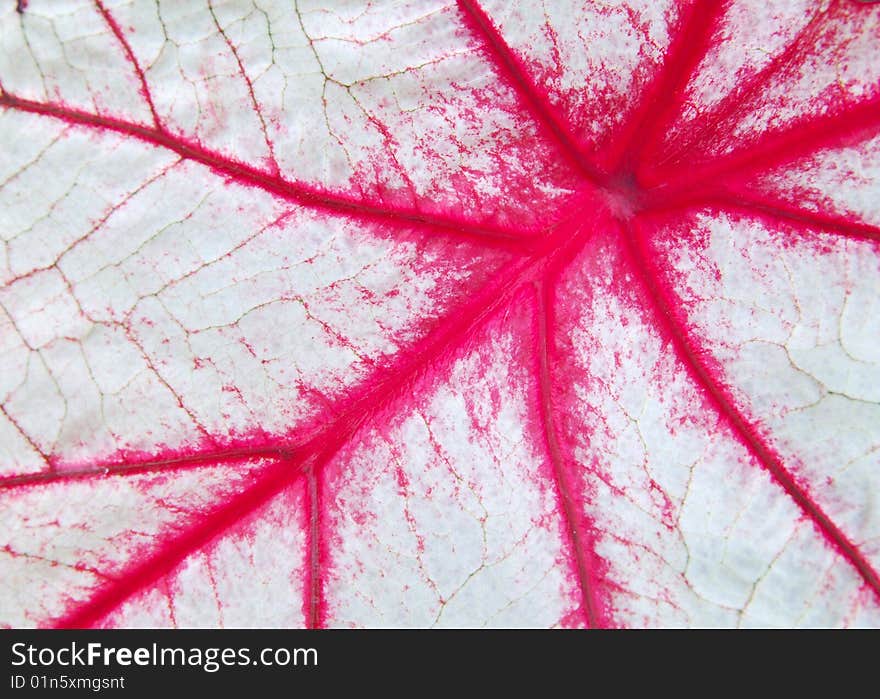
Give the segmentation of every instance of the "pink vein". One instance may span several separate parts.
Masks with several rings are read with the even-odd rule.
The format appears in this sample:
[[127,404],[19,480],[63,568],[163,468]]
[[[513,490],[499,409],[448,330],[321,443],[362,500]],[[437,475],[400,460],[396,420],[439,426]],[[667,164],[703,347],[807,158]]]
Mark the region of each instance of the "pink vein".
[[680,21],[676,37],[670,46],[662,68],[653,84],[648,90],[638,109],[634,111],[628,123],[619,134],[618,141],[621,147],[612,156],[612,170],[634,172],[643,150],[650,146],[653,138],[662,133],[676,100],[684,89],[711,46],[710,39],[727,4],[719,0],[696,0],[685,12]]
[[700,358],[701,350],[676,318],[672,306],[671,294],[651,260],[643,238],[632,225],[626,225],[625,245],[627,263],[643,287],[654,309],[658,324],[667,331],[681,359],[720,415],[726,420],[759,463],[763,466],[832,544],[854,567],[873,592],[880,598],[880,577],[860,551],[803,488],[786,468],[779,457],[737,408],[727,390],[714,379]]
[[705,191],[694,193],[680,193],[676,197],[646,196],[647,204],[639,208],[639,215],[644,218],[678,212],[716,207],[730,211],[735,211],[755,216],[765,216],[779,223],[786,223],[856,240],[880,241],[880,226],[860,220],[847,218],[845,213],[837,214],[833,212],[808,209],[780,198],[747,188],[741,190],[733,188],[729,190]]
[[530,78],[520,59],[506,43],[487,15],[474,0],[456,0],[459,6],[475,33],[481,36],[497,67],[508,79],[523,101],[527,104],[535,119],[555,140],[564,156],[588,179],[596,183],[604,182],[605,176],[590,161],[579,144],[578,138],[572,132],[568,124],[559,116],[547,97],[542,93]]
[[552,398],[552,382],[549,353],[551,321],[549,317],[553,302],[549,297],[550,291],[545,283],[537,282],[535,286],[537,301],[539,380],[541,404],[541,416],[544,433],[564,518],[565,527],[571,540],[581,594],[583,611],[588,628],[598,628],[607,625],[601,615],[596,599],[596,582],[592,564],[594,552],[591,533],[582,524],[584,518],[578,514],[578,506],[561,451],[555,425]]
[[[500,311],[522,285],[533,282],[561,255],[570,255],[572,249],[580,246],[592,232],[589,228],[574,234],[563,224],[546,241],[543,248],[529,259],[518,258],[487,284],[410,351],[399,356],[395,365],[375,374],[351,392],[345,402],[346,408],[330,411],[337,416],[311,438],[287,449],[288,458],[280,459],[256,478],[256,482],[198,523],[166,541],[160,550],[122,573],[122,577],[100,588],[92,598],[55,622],[56,627],[84,627],[94,625],[129,598],[171,571],[188,556],[222,535],[239,521],[259,508],[309,470],[318,478],[322,468],[370,417],[411,391],[411,385],[421,377],[427,368],[439,362],[465,343],[475,330]],[[322,622],[323,593],[320,587],[320,567],[310,567],[306,600],[310,611],[317,594],[318,616],[313,621]],[[317,547],[310,549],[309,561],[320,552],[320,538],[314,538]],[[310,518],[310,528],[318,524]]]
[[[799,47],[825,18],[822,14],[817,13],[796,35],[781,52],[759,71],[745,81],[715,109],[703,124],[693,127],[699,136],[688,141],[671,150],[663,159],[664,162],[683,157],[696,145],[703,136],[717,131],[718,125],[742,107],[744,103],[767,84],[768,80],[791,60],[793,55]],[[653,145],[660,145],[656,140]],[[719,2],[719,6],[724,4]]]
[[0,96],[0,106],[59,119],[67,123],[107,131],[116,132],[174,152],[185,159],[197,162],[228,178],[302,205],[385,223],[426,226],[453,237],[475,240],[516,253],[523,252],[524,242],[533,237],[533,233],[480,225],[436,215],[402,209],[398,210],[361,202],[339,194],[330,193],[259,169],[214,152],[196,144],[190,144],[160,128],[146,126],[110,117],[101,116],[76,109],[20,98],[5,91]]
[[714,159],[706,165],[683,168],[680,176],[669,178],[646,191],[659,198],[672,197],[688,191],[698,195],[721,178],[729,179],[733,176],[749,174],[756,171],[765,172],[809,156],[824,149],[838,148],[873,137],[880,131],[880,93],[866,101],[841,112],[814,118],[808,123],[796,123],[782,130],[765,132],[748,147]]
[[795,225],[799,224],[828,233],[859,240],[880,241],[880,227],[856,220],[850,220],[832,213],[807,210],[787,202],[763,197],[759,194],[747,192],[726,195],[720,194],[708,199],[701,200],[701,205],[710,206],[714,204],[726,210],[736,210],[746,213],[763,214],[781,222],[788,222]]
[[218,463],[260,458],[272,459],[276,460],[290,458],[290,452],[280,440],[277,445],[257,446],[251,448],[225,449],[211,448],[204,451],[197,451],[171,458],[101,462],[84,468],[56,469],[0,478],[0,490],[5,490],[58,482],[64,482],[96,477],[110,477],[118,475],[131,475],[160,470],[164,471],[179,470],[201,467],[211,467]]
[[295,479],[301,472],[296,464],[287,460],[281,460],[272,464],[259,475],[257,481],[243,492],[227,501],[207,517],[182,531],[172,538],[164,540],[161,550],[156,554],[139,559],[137,563],[123,571],[120,576],[98,589],[95,595],[52,625],[58,628],[83,628],[95,625],[131,597],[169,573],[190,554],[203,548],[267,502]]
[[320,485],[318,476],[313,468],[309,468],[307,472],[307,515],[308,535],[305,597],[307,601],[306,620],[306,626],[312,630],[324,627],[324,609],[323,582],[321,558],[321,538],[320,525],[321,507],[319,490]]
[[[129,598],[171,571],[188,556],[223,534],[240,520],[259,508],[310,469],[316,474],[375,412],[406,394],[410,386],[430,366],[466,341],[472,332],[496,312],[518,287],[536,275],[538,262],[519,260],[487,285],[445,323],[387,371],[376,375],[354,390],[347,409],[338,411],[337,417],[307,441],[289,449],[290,458],[281,459],[257,476],[255,482],[200,522],[166,541],[160,550],[122,573],[120,578],[98,589],[94,596],[54,624],[58,627],[84,627],[94,625]],[[318,583],[314,578],[307,592],[310,610],[312,595]]]
[[102,0],[95,0],[96,7],[119,42],[129,62],[133,68],[140,82],[140,93],[147,103],[149,107],[153,120],[154,125],[158,128],[161,128],[161,122],[152,99],[152,96],[148,87],[145,75],[139,63],[134,54],[130,44],[116,21],[110,13],[104,6]]

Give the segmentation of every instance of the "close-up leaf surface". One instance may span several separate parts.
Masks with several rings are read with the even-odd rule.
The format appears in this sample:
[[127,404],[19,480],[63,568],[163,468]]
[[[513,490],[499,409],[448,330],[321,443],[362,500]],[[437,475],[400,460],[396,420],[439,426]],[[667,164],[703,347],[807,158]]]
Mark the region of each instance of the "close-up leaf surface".
[[22,0],[0,4],[0,623],[8,627],[879,627],[880,611],[880,4],[843,0],[542,0],[538,2],[399,0]]

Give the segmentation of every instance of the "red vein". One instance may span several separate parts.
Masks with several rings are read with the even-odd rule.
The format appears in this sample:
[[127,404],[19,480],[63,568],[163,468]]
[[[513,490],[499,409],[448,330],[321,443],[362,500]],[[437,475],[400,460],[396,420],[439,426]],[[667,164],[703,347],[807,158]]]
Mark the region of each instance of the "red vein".
[[[543,246],[528,258],[517,258],[460,307],[450,313],[430,333],[407,352],[398,355],[394,364],[383,371],[375,373],[346,396],[343,408],[335,407],[329,411],[336,418],[328,421],[312,437],[287,449],[286,458],[278,460],[278,465],[285,465],[285,471],[273,466],[255,478],[255,482],[201,522],[170,539],[162,549],[122,573],[121,578],[99,589],[92,598],[54,624],[58,627],[91,627],[127,599],[171,571],[187,557],[216,538],[271,499],[307,471],[313,472],[317,478],[321,470],[369,419],[390,404],[410,394],[414,383],[424,376],[428,368],[443,361],[453,350],[464,345],[483,324],[496,315],[524,284],[532,283],[556,263],[556,258],[569,256],[573,248],[582,246],[593,232],[591,228],[565,220],[543,242]],[[309,610],[317,602],[316,616],[309,612],[311,621],[322,621],[323,592],[316,576],[308,579],[307,590]],[[320,539],[316,538],[310,557],[320,553]],[[310,529],[320,523],[310,518]]]
[[571,541],[581,596],[582,607],[588,629],[605,626],[595,595],[597,587],[591,561],[594,557],[592,537],[583,524],[583,516],[578,513],[578,506],[560,448],[554,420],[551,386],[552,382],[549,353],[552,300],[547,285],[539,282],[535,284],[537,307],[539,381],[541,405],[541,417],[545,440],[564,517],[564,524]]
[[[450,314],[451,320],[421,342],[383,375],[373,376],[352,393],[348,409],[338,411],[338,416],[306,442],[289,450],[290,457],[281,460],[256,477],[253,483],[204,520],[168,539],[158,552],[141,560],[118,579],[99,589],[92,598],[55,623],[57,627],[91,627],[130,597],[170,572],[188,556],[208,544],[287,487],[308,469],[317,473],[373,414],[398,398],[406,396],[411,385],[432,365],[453,349],[465,343],[475,330],[494,314],[519,286],[535,274],[541,260],[520,261],[510,266],[458,311]],[[308,595],[316,583],[310,582]]]
[[538,88],[530,78],[521,60],[507,44],[484,11],[474,0],[457,0],[457,4],[465,16],[472,30],[481,37],[500,71],[507,76],[509,81],[526,104],[541,127],[552,136],[566,158],[583,174],[590,180],[597,183],[603,183],[607,177],[590,162],[570,128],[557,113],[547,97]]
[[693,192],[697,197],[709,182],[757,171],[766,172],[810,155],[824,149],[839,148],[871,138],[880,133],[880,93],[871,99],[841,112],[823,115],[808,122],[797,123],[783,130],[765,132],[753,143],[728,155],[713,159],[710,163],[702,166],[682,168],[682,175],[670,178],[646,191],[651,195],[659,198],[677,196],[684,192]]
[[[348,409],[333,411],[338,416],[306,442],[289,449],[289,456],[256,477],[255,482],[205,519],[168,540],[163,548],[122,573],[122,577],[99,589],[92,598],[55,623],[56,627],[82,627],[94,625],[129,598],[171,571],[187,557],[215,539],[287,487],[308,469],[317,475],[323,467],[368,419],[390,403],[409,394],[412,383],[420,378],[428,367],[440,361],[455,348],[461,346],[514,295],[517,289],[536,278],[544,267],[560,251],[582,244],[589,231],[571,235],[566,227],[562,226],[547,240],[545,250],[529,259],[518,259],[488,283],[460,309],[449,314],[449,319],[407,353],[399,355],[398,362],[381,375],[374,375],[348,395]],[[310,580],[308,584],[309,608],[315,583]]]
[[159,470],[163,471],[182,470],[200,467],[211,467],[219,463],[249,459],[264,458],[277,460],[291,457],[289,451],[281,441],[275,445],[223,450],[215,448],[169,458],[134,461],[99,462],[88,467],[68,470],[55,466],[53,470],[49,470],[0,478],[0,490],[14,489],[28,486],[80,480],[95,477],[106,477],[136,474]]
[[858,240],[880,240],[880,226],[862,221],[848,219],[830,212],[806,209],[796,204],[749,189],[738,190],[718,188],[714,191],[706,191],[690,194],[686,193],[667,199],[663,197],[646,197],[646,203],[638,210],[641,218],[691,210],[714,208],[770,218],[779,223],[799,224],[810,229]]
[[304,593],[307,604],[306,615],[306,622],[307,628],[314,629],[322,628],[324,620],[324,606],[323,583],[321,560],[320,513],[319,476],[312,467],[307,470],[307,523],[308,527],[307,546],[307,558]]
[[779,457],[738,409],[726,388],[714,379],[700,357],[701,351],[672,310],[672,292],[667,289],[652,261],[645,242],[632,226],[627,225],[624,239],[626,261],[638,282],[642,285],[652,306],[658,323],[669,335],[679,356],[693,378],[701,388],[718,413],[731,427],[756,460],[764,467],[846,560],[850,562],[871,590],[880,598],[880,578],[864,556],[789,472]]
[[154,125],[158,128],[161,128],[161,121],[157,113],[146,79],[145,75],[127,39],[124,35],[120,27],[108,10],[105,8],[101,0],[94,0],[97,9],[119,42],[129,62],[132,66],[140,82],[140,86],[139,91],[147,103],[152,116]]
[[522,253],[525,243],[534,233],[477,225],[469,222],[410,210],[388,208],[361,202],[341,194],[332,193],[258,169],[195,144],[191,144],[165,130],[98,115],[72,108],[24,99],[5,92],[0,95],[0,106],[54,118],[72,124],[107,131],[113,131],[174,152],[183,158],[202,164],[226,178],[251,186],[304,206],[394,225],[421,225],[452,237],[481,242],[485,245],[502,248],[517,254]]
[[799,224],[828,233],[861,240],[880,241],[880,226],[858,221],[851,221],[831,213],[807,210],[784,201],[764,198],[757,194],[747,193],[737,194],[719,195],[704,203],[708,206],[714,204],[723,209],[762,214],[783,222]]
[[634,172],[643,151],[649,147],[658,134],[664,134],[666,125],[674,112],[674,108],[696,69],[709,50],[711,37],[717,26],[717,22],[725,8],[726,3],[719,0],[696,0],[681,16],[675,38],[667,50],[667,57],[653,84],[646,92],[644,98],[616,139],[619,146],[609,157],[614,172]]
[[65,616],[55,621],[54,626],[58,628],[82,628],[94,626],[128,599],[173,571],[176,566],[192,553],[203,548],[268,501],[296,478],[302,471],[290,461],[282,460],[273,464],[245,491],[227,501],[209,516],[164,542],[161,550],[153,555],[142,558],[107,585],[100,587],[94,596]]
[[[760,70],[743,83],[722,102],[702,124],[694,125],[693,129],[698,135],[668,152],[661,162],[666,163],[677,158],[682,158],[696,146],[704,136],[712,137],[717,131],[720,124],[741,109],[744,103],[765,86],[770,78],[789,63],[802,42],[807,41],[810,33],[814,32],[825,18],[820,11],[803,26],[785,48]],[[653,163],[654,167],[660,163]]]

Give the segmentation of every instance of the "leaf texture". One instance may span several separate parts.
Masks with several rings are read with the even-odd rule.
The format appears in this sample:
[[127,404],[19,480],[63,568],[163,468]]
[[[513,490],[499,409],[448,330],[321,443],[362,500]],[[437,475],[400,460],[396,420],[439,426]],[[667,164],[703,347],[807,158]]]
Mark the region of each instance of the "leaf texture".
[[646,626],[880,626],[880,325],[880,6],[848,0],[603,2],[247,1],[168,2],[7,2],[0,10],[0,486],[0,623],[13,627]]

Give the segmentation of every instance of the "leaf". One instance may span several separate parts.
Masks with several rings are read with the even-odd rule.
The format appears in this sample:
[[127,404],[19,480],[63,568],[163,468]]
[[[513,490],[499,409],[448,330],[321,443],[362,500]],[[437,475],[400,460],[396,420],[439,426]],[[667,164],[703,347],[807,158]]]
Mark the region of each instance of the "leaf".
[[3,536],[0,617],[9,626],[880,626],[880,358],[877,347],[880,288],[880,7],[855,1],[504,3],[121,2],[105,1],[4,3],[0,20],[0,232],[3,236],[0,299],[0,490]]

